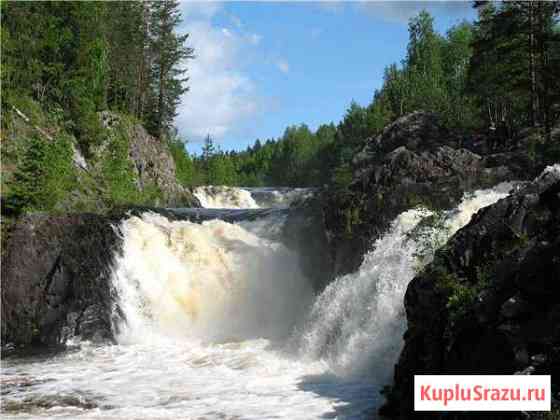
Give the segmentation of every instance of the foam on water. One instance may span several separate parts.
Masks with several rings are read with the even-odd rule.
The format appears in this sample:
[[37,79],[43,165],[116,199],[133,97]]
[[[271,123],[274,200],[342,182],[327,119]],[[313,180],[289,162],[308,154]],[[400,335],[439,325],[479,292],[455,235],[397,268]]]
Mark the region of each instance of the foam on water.
[[314,189],[310,188],[272,188],[268,187],[256,188],[254,187],[246,188],[223,186],[201,186],[194,189],[194,194],[199,200],[203,208],[226,209],[243,209],[266,208],[288,208],[295,200],[308,198],[314,193]]
[[257,236],[244,227],[219,220],[206,221],[201,224],[180,221],[172,222],[160,215],[146,213],[142,218],[133,217],[123,223],[121,230],[124,236],[123,254],[117,262],[114,283],[121,301],[120,305],[127,321],[122,328],[126,340],[141,338],[149,331],[154,334],[184,338],[199,338],[207,340],[244,339],[261,337],[274,338],[288,335],[296,322],[301,319],[312,298],[311,287],[299,269],[296,255],[280,243]]
[[201,206],[205,208],[232,209],[245,209],[260,208],[252,197],[250,192],[242,188],[223,186],[199,186],[194,191],[194,195],[199,199]]

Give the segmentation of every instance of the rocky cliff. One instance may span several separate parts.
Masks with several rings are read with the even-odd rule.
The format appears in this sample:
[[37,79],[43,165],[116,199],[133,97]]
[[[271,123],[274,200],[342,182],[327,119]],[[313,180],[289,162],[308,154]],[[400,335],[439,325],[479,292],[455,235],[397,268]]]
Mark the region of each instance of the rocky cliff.
[[[468,225],[455,234],[444,247],[437,252],[433,262],[409,283],[404,302],[408,325],[404,346],[394,373],[394,382],[388,404],[380,411],[384,414],[405,419],[413,416],[413,374],[552,374],[553,398],[560,398],[560,165],[546,169],[541,176],[518,191],[477,213]],[[478,418],[498,418],[493,414]]]
[[161,194],[150,205],[158,207],[201,207],[198,199],[193,195],[191,190],[179,184],[176,177],[176,167],[166,142],[150,135],[141,124],[128,121],[117,114],[106,111],[101,114],[102,125],[108,130],[108,135],[105,141],[101,142],[94,152],[98,162],[102,162],[109,148],[109,144],[118,132],[127,139],[128,157],[131,163],[135,185],[141,193],[152,187],[157,188]]
[[[4,215],[31,211],[41,211],[71,213],[84,212],[104,213],[116,206],[132,204],[166,207],[201,207],[191,190],[177,183],[175,162],[166,141],[150,136],[142,125],[131,116],[107,111],[99,113],[92,123],[93,127],[87,141],[78,142],[70,122],[63,122],[55,111],[44,109],[37,103],[28,98],[23,98],[18,108],[7,106],[2,121],[1,145],[3,162],[2,167],[2,211]],[[26,191],[27,199],[15,199],[10,195],[18,188],[22,188],[21,180],[37,176],[37,174],[27,174],[30,166],[41,168],[42,177],[35,184],[31,183]],[[33,147],[38,148],[36,141],[41,145],[41,154],[33,156]]]
[[371,243],[385,231],[393,218],[404,210],[420,205],[434,209],[446,209],[455,207],[465,192],[492,185],[502,181],[519,178],[509,168],[507,160],[489,160],[460,146],[464,143],[461,137],[446,129],[437,115],[424,112],[416,112],[400,118],[385,128],[377,137],[369,139],[353,161],[353,182],[346,190],[327,191],[323,196],[323,218],[328,233],[334,272],[340,274],[356,270]]

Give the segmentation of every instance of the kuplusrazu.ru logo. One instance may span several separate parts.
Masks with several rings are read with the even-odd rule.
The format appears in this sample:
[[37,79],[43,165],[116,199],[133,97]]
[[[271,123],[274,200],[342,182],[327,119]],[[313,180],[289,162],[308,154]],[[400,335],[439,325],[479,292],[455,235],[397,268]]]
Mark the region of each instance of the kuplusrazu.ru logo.
[[551,403],[551,380],[549,375],[415,375],[414,382],[414,395],[415,411],[550,411]]

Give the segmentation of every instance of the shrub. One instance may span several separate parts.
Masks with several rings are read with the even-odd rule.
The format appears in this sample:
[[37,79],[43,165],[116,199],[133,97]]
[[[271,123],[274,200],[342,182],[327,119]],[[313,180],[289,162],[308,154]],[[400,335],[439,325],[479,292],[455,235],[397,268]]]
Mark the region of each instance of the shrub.
[[53,141],[48,141],[37,137],[33,137],[27,140],[28,144],[21,161],[8,185],[7,208],[17,214],[33,211],[45,211],[52,210],[76,185],[76,179],[72,162],[73,151],[70,139],[65,136],[59,136]]

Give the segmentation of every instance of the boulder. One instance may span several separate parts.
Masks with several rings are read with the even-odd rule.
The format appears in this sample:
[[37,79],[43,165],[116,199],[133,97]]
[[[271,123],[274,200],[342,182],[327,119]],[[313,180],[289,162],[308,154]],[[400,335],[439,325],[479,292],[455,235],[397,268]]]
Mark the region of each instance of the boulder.
[[446,129],[437,114],[422,112],[415,112],[398,119],[387,127],[376,137],[367,140],[365,145],[353,160],[353,180],[347,190],[333,190],[323,193],[325,225],[329,233],[332,260],[335,274],[342,274],[356,270],[360,264],[371,243],[385,231],[395,216],[408,209],[420,205],[436,209],[445,209],[455,207],[466,192],[494,185],[499,182],[516,178],[505,163],[489,167],[481,156],[461,147],[461,139]]

